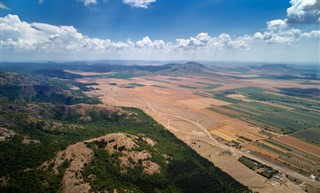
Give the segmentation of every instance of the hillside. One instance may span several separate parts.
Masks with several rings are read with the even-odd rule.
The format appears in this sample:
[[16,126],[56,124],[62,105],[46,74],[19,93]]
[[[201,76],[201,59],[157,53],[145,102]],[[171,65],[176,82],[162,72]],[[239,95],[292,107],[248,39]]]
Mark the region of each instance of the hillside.
[[98,100],[88,97],[84,94],[82,92],[70,89],[70,87],[74,86],[78,86],[80,88],[85,89],[86,85],[72,81],[64,81],[54,80],[49,78],[45,76],[37,75],[39,76],[34,76],[26,74],[22,75],[20,74],[4,72],[0,72],[0,103],[28,103],[33,102],[61,104],[72,104],[81,103],[98,104],[99,102]]
[[[250,192],[247,188],[203,158],[159,124],[140,110],[132,108],[124,108],[93,104],[98,99],[91,99],[80,91],[71,90],[66,84],[77,84],[73,82],[56,80],[45,77],[37,77],[8,73],[1,73],[1,87],[7,89],[1,93],[0,114],[0,163],[3,167],[0,171],[0,192],[116,192]],[[82,97],[82,100],[57,100],[64,97],[75,98]],[[17,97],[11,99],[12,94]],[[59,92],[59,97],[55,94]]]

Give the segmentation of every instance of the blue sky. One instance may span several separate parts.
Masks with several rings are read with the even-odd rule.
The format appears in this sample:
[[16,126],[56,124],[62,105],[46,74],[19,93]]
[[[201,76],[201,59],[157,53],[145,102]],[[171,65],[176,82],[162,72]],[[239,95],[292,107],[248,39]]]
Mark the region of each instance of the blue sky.
[[12,0],[7,2],[7,6],[12,10],[4,10],[2,15],[11,14],[19,15],[20,19],[25,21],[47,23],[54,25],[72,25],[81,32],[90,36],[120,40],[124,40],[129,38],[137,40],[147,35],[157,39],[173,40],[178,37],[188,37],[204,31],[208,33],[217,35],[221,33],[227,33],[237,35],[242,35],[246,33],[253,33],[259,30],[266,28],[265,22],[272,19],[285,17],[289,3],[287,0],[269,1],[261,0],[245,1],[239,0],[209,1],[196,0],[188,1],[161,0],[149,5],[148,9],[135,8],[122,3],[121,0],[110,0],[106,2],[100,1],[97,5],[85,6],[80,2],[76,0],[61,1],[47,0],[40,5],[36,0],[22,1],[16,1]]
[[[0,5],[1,9],[2,28],[1,40],[2,60],[59,60],[59,55],[69,60],[116,59],[139,59],[172,60],[191,59],[202,60],[225,60],[248,61],[311,62],[315,63],[319,62],[320,15],[319,0],[186,0],[49,0],[3,0]],[[293,54],[300,53],[299,58]],[[86,53],[86,58],[82,53]]]

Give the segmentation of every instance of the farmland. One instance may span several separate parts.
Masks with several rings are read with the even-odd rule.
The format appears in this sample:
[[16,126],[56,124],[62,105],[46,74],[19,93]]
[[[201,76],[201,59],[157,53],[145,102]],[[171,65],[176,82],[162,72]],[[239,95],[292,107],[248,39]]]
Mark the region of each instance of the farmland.
[[[313,92],[308,96],[288,94],[282,88],[291,88],[312,89],[319,81],[314,80],[311,84],[305,84],[305,80],[286,80],[253,76],[241,70],[240,79],[236,72],[222,71],[211,74],[193,68],[206,68],[197,64],[183,64],[181,68],[174,66],[175,71],[168,71],[167,66],[163,72],[137,72],[131,73],[119,71],[98,72],[92,71],[67,71],[75,74],[75,88],[83,90],[87,95],[99,99],[103,104],[117,106],[139,108],[177,137],[192,148],[199,154],[207,159],[241,183],[258,192],[303,192],[302,188],[291,182],[289,178],[306,183],[316,189],[320,187],[319,183],[308,177],[312,175],[318,175],[320,166],[319,146],[320,121],[318,117],[320,110],[320,103]],[[280,174],[275,178],[258,174],[260,170],[254,171],[242,164],[238,159],[243,156],[277,170]],[[90,89],[83,88],[90,85]]]
[[[132,106],[140,108],[172,132],[182,140],[198,140],[211,142],[211,138],[216,140],[215,144],[221,148],[225,146],[239,149],[243,152],[251,151],[261,155],[273,158],[277,161],[286,164],[289,169],[307,175],[317,173],[316,167],[320,167],[319,156],[312,152],[307,152],[277,140],[282,135],[293,135],[297,132],[303,136],[303,132],[320,125],[320,121],[317,116],[320,103],[310,97],[292,96],[286,95],[276,87],[272,88],[268,85],[255,85],[251,81],[235,79],[222,82],[213,78],[198,76],[179,77],[179,78],[162,75],[136,77],[130,80],[102,79],[95,79],[100,86],[107,85],[109,81],[141,84],[146,86],[127,89],[115,87],[102,90],[92,91],[88,94],[99,97],[104,103],[122,106]],[[310,143],[312,139],[295,138],[299,141],[303,140],[315,149],[316,154],[319,148]],[[229,171],[229,175],[236,176],[233,172]],[[83,77],[80,81],[87,81]],[[204,151],[199,148],[198,152]],[[249,187],[254,184],[247,184]]]
[[299,132],[294,133],[290,136],[293,136],[303,140],[310,143],[315,144],[318,146],[320,146],[320,140],[319,142],[320,136],[320,127],[315,127],[317,128],[313,128]]

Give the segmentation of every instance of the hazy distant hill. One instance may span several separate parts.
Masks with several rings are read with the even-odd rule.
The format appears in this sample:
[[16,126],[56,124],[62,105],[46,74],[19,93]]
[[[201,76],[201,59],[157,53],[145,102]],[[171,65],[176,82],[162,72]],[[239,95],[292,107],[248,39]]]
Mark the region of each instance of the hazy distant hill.
[[207,68],[205,65],[198,63],[193,62],[190,62],[186,63],[172,63],[164,65],[165,67],[169,67],[168,68],[160,71],[157,73],[170,74],[177,74],[175,75],[184,74],[184,75],[191,74],[202,73],[206,72]]
[[75,78],[79,78],[79,76],[75,74],[69,73],[62,70],[80,71],[89,72],[120,72],[141,73],[145,72],[150,73],[162,73],[179,74],[187,74],[200,73],[208,71],[207,67],[202,64],[194,62],[189,62],[187,63],[172,63],[161,65],[155,65],[157,66],[149,65],[144,66],[140,65],[124,65],[105,63],[93,63],[89,64],[85,63],[52,63],[50,64],[46,63],[42,64],[38,63],[5,63],[2,68],[3,71],[15,72],[24,73],[41,74],[53,77],[69,79]]

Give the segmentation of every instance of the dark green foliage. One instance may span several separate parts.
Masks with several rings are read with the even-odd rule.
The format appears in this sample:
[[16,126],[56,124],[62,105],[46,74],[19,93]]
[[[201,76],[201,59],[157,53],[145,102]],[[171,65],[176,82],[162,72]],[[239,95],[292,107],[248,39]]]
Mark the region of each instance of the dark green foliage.
[[279,88],[281,92],[282,93],[291,96],[303,97],[314,98],[319,98],[320,94],[320,89],[318,88],[309,88],[305,89],[301,88]]
[[63,175],[55,175],[43,170],[39,169],[31,169],[33,170],[24,171],[20,171],[11,175],[10,174],[10,179],[9,183],[7,187],[3,187],[2,191],[0,186],[0,191],[4,192],[13,193],[18,193],[16,192],[23,193],[57,193],[60,188]]
[[73,85],[77,87],[82,91],[84,92],[88,91],[93,90],[93,87],[90,86],[100,85],[97,83],[92,82],[94,83],[88,83],[76,82],[72,82]]
[[179,85],[179,87],[191,89],[197,89],[197,87],[192,85]]
[[252,140],[243,136],[239,136],[239,138],[249,142],[253,141]]
[[[274,175],[278,173],[278,171],[257,161],[243,156],[238,159],[239,163],[240,162],[252,170],[269,179],[273,177]],[[258,168],[260,172],[256,171]],[[261,169],[262,171],[260,171]]]
[[1,98],[0,101],[7,102],[13,102],[17,100],[19,100],[19,98],[21,91],[22,88],[16,85],[11,85],[5,84],[7,85],[0,85],[0,96],[2,96],[2,100]]
[[159,85],[151,85],[152,87],[163,88],[167,88],[167,87]]
[[141,87],[146,86],[144,84],[136,83],[130,83],[132,84],[128,84],[136,87]]

